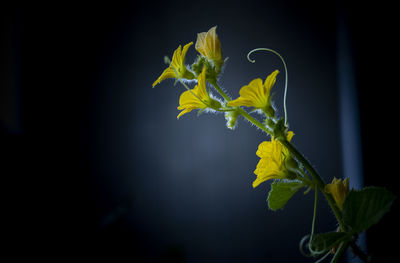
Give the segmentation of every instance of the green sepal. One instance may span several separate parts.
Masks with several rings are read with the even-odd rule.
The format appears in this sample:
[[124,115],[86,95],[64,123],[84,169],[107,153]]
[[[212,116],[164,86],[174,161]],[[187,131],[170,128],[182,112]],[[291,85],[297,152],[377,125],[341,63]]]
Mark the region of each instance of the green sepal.
[[275,124],[273,128],[273,134],[276,139],[281,140],[286,140],[287,134],[287,128],[284,122],[284,120],[285,119],[281,118]]
[[346,240],[351,239],[351,235],[349,233],[343,232],[329,232],[325,233],[322,233],[314,236],[310,244],[310,250],[315,254],[321,254],[329,250],[342,242]]
[[384,215],[390,210],[392,204],[396,197],[389,191],[381,187],[366,187],[361,190],[351,190],[348,194],[343,205],[343,222],[352,229],[349,230],[354,233],[360,233],[379,222]]
[[239,115],[239,113],[236,109],[232,111],[229,111],[225,112],[225,118],[227,122],[226,123],[227,127],[232,130],[234,130],[236,126],[236,122]]
[[195,72],[196,76],[200,75],[205,64],[206,60],[204,57],[199,55],[197,59],[191,66],[192,71]]
[[264,108],[262,110],[268,118],[275,118],[276,111],[275,110],[272,106],[273,105],[269,104]]
[[289,171],[296,172],[299,170],[299,165],[297,161],[291,156],[290,155],[286,157],[284,162],[285,168],[289,170]]
[[191,80],[195,78],[195,75],[190,71],[186,68],[183,73],[181,77],[183,79]]
[[215,66],[213,62],[208,60],[204,57],[199,55],[197,59],[191,66],[192,71],[196,74],[196,76],[200,75],[204,67],[206,67],[206,80],[210,82],[211,83],[215,83],[221,70],[220,71],[220,67]]
[[164,63],[168,65],[168,67],[171,63],[171,61],[168,56],[164,56]]
[[297,191],[303,187],[304,187],[304,184],[300,181],[295,181],[284,180],[280,181],[276,181],[271,184],[271,189],[268,196],[268,205],[271,210],[275,211],[279,209],[283,209],[286,204],[289,200]]
[[203,109],[198,110],[197,114],[197,118],[198,117],[203,113],[206,108],[201,108]]
[[222,106],[220,102],[216,100],[212,99],[211,98],[209,107],[215,110],[217,110],[221,108]]

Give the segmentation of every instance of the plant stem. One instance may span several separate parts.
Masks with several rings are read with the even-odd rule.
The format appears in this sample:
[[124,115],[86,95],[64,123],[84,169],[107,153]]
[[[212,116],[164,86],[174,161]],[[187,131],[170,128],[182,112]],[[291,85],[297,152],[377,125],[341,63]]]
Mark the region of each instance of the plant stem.
[[317,211],[316,213],[317,209],[318,195],[318,191],[319,190],[315,189],[314,207],[313,215],[312,226],[310,238],[310,244],[312,241],[314,236],[315,228],[316,217]]
[[314,168],[306,158],[299,152],[295,146],[288,141],[286,140],[279,140],[309,172],[316,184],[316,188],[318,188],[322,192],[324,196],[327,200],[331,208],[334,213],[337,220],[342,230],[346,230],[344,224],[342,220],[342,214],[338,207],[337,207],[335,202],[332,196],[324,191],[325,185],[324,181],[323,180],[319,175]]
[[238,112],[245,118],[254,125],[256,126],[268,134],[272,135],[272,131],[270,130],[264,125],[254,118],[248,113],[246,111],[239,107],[237,107]]
[[333,258],[332,257],[331,263],[337,263],[340,258],[345,251],[346,251],[348,244],[348,242],[342,242],[339,246],[339,247]]
[[[272,135],[272,131],[271,131],[264,125],[260,122],[254,118],[248,113],[246,111],[239,107],[235,107],[240,114],[246,119],[254,125],[256,126],[268,134]],[[230,97],[222,90],[216,82],[213,82],[211,83],[214,87],[227,102],[231,101]]]
[[231,99],[219,86],[216,82],[217,81],[213,82],[215,81],[209,83],[213,85],[213,86],[220,94],[227,102],[231,101]]
[[367,263],[368,262],[368,258],[367,254],[364,253],[356,243],[355,241],[354,241],[350,243],[350,247],[353,253],[359,257],[362,261]]

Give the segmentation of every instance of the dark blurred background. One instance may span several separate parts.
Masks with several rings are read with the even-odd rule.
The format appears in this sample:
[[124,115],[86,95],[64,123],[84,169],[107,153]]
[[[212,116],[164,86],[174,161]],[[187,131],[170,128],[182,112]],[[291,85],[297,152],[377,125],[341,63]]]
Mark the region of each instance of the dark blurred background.
[[[120,262],[312,262],[300,254],[297,242],[311,230],[313,195],[296,194],[283,211],[275,212],[268,210],[266,200],[269,182],[252,190],[253,172],[259,159],[255,154],[258,144],[267,137],[241,119],[235,132],[226,129],[223,115],[189,113],[176,121],[178,100],[183,88],[169,79],[152,90],[151,85],[164,70],[163,55],[171,56],[176,47],[196,40],[196,34],[217,25],[224,56],[230,57],[219,83],[235,98],[241,87],[258,77],[263,79],[275,69],[281,70],[275,88],[275,103],[281,115],[284,78],[282,64],[275,55],[264,53],[255,53],[256,64],[247,62],[246,55],[253,48],[266,47],[275,49],[285,57],[289,70],[288,115],[291,130],[295,132],[294,143],[314,165],[326,181],[343,175],[346,152],[359,150],[362,178],[351,180],[360,184],[385,186],[398,195],[397,146],[396,130],[397,114],[397,33],[395,9],[381,1],[378,5],[353,1],[234,1],[139,1],[92,3],[61,2],[25,4],[15,2],[1,7],[0,143],[3,210],[2,237],[6,244],[5,250],[15,258],[28,257],[57,262],[65,259],[106,260]],[[368,251],[380,262],[390,262],[396,255],[397,242],[391,241],[397,232],[398,202],[379,225],[372,227],[366,238]],[[336,229],[336,223],[325,201],[320,201],[318,209],[317,232],[326,232]],[[347,97],[341,84],[348,71],[353,89],[353,97]],[[357,136],[361,145],[346,144],[347,132]],[[191,64],[197,53],[191,47],[186,62]],[[342,108],[343,97],[353,107]],[[349,127],[344,116],[354,116]]]

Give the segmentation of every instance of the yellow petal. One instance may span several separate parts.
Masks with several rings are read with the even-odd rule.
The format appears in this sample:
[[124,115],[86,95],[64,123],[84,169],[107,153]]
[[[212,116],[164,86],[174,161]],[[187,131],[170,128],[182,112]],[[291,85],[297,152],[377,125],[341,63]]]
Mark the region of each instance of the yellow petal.
[[325,187],[325,191],[333,196],[334,199],[339,208],[342,209],[343,204],[349,190],[349,186],[348,179],[347,177],[342,183],[341,179],[334,178],[331,183],[326,185]]
[[194,88],[196,89],[197,87],[196,93],[199,97],[201,99],[205,101],[208,101],[210,98],[208,93],[206,89],[206,67],[203,67],[203,69],[201,73],[198,77],[198,85]]
[[260,108],[265,108],[268,103],[269,93],[267,95],[265,92],[264,86],[261,79],[259,78],[253,80],[247,85],[242,87],[239,93],[240,97],[237,99],[229,102],[227,106],[242,106]]
[[207,56],[206,47],[206,37],[207,33],[206,32],[202,32],[197,34],[197,42],[196,40],[195,48],[198,52],[204,56]]
[[263,141],[258,147],[258,151],[257,149],[256,155],[260,157],[260,158],[271,157],[273,152],[273,141]]
[[188,90],[182,93],[180,97],[179,102],[180,106],[177,108],[181,107],[185,107],[189,105],[192,107],[203,108],[207,106],[200,100],[199,99],[194,89],[192,90]]
[[184,46],[183,51],[181,45],[179,45],[177,49],[174,51],[171,63],[169,67],[170,71],[172,71],[175,78],[176,77],[183,77],[186,71],[187,71],[186,67],[184,63],[185,61],[185,57],[189,47],[194,43],[192,41]]
[[193,42],[189,42],[191,43],[186,44],[183,48],[181,55],[182,63],[184,63],[186,55],[187,52],[190,46],[193,45]]
[[153,87],[158,84],[162,81],[169,78],[174,78],[183,77],[187,69],[184,63],[185,61],[185,57],[189,47],[194,43],[192,41],[184,46],[183,51],[181,45],[179,45],[177,49],[174,51],[172,59],[170,66],[166,69],[164,71],[158,79],[153,83]]
[[[284,156],[289,156],[290,154],[290,152],[286,147],[282,145],[282,151]],[[293,131],[289,131],[287,134],[287,141],[289,141],[290,142],[294,135],[294,132]]]
[[182,62],[181,55],[181,45],[179,45],[177,49],[174,51],[173,56],[171,62],[171,66],[175,68],[177,71],[180,66]]
[[246,98],[244,98],[240,97],[236,99],[228,102],[227,105],[230,106],[234,107],[235,106],[240,106],[253,107],[253,102],[250,100]]
[[253,187],[257,186],[261,183],[271,179],[279,179],[283,178],[281,174],[279,165],[273,160],[270,158],[262,158],[257,165],[257,167],[254,172],[257,176],[256,180],[253,183]]
[[345,181],[344,179],[343,183],[345,190],[346,196],[349,190],[349,178],[345,178]]
[[161,75],[152,85],[153,87],[160,83],[162,81],[169,78],[175,78],[177,77],[174,71],[171,67],[169,67],[165,69]]
[[280,71],[276,70],[270,74],[266,79],[264,85],[265,89],[265,93],[269,95],[272,88],[276,81],[276,77],[279,72]]
[[182,115],[183,115],[193,110],[194,109],[190,109],[186,108],[182,111],[181,111],[177,117],[178,120]]
[[216,26],[214,26],[207,32],[198,33],[197,38],[197,40],[195,46],[196,50],[205,57],[215,61],[218,65],[223,63],[222,58],[221,46],[220,42],[216,33]]
[[198,85],[196,85],[194,89],[183,92],[180,97],[178,110],[184,110],[177,116],[178,120],[182,115],[191,111],[195,109],[204,109],[208,107],[206,103],[210,102],[210,98],[208,93],[206,89],[206,68],[204,67],[202,72],[198,77]]

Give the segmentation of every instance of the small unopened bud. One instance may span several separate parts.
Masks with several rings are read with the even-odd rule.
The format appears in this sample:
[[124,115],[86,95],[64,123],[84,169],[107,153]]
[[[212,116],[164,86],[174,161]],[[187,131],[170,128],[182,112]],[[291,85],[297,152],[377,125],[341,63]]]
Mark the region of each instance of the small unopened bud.
[[293,172],[289,171],[287,171],[287,173],[286,178],[292,180],[296,179],[297,178],[297,174]]
[[227,122],[226,123],[227,127],[232,130],[234,130],[236,127],[236,123],[238,115],[239,117],[239,112],[235,110],[236,111],[231,111],[225,112],[225,118]]
[[195,78],[194,74],[188,70],[186,69],[183,73],[181,77],[184,79],[191,80]]
[[266,119],[264,123],[271,129],[273,129],[275,127],[275,123],[273,119],[269,118],[266,118]]
[[209,107],[215,110],[217,110],[221,108],[221,103],[218,101],[212,98],[211,98],[209,102],[210,103]]
[[168,56],[164,56],[164,63],[168,65],[172,64],[171,63],[171,61]]
[[284,121],[283,119],[279,119],[275,124],[275,126],[273,128],[273,133],[275,138],[279,140],[285,140],[287,136],[287,128],[284,123]]
[[298,162],[291,156],[288,156],[285,160],[285,167],[289,170],[293,172],[296,172],[299,168]]
[[198,56],[197,60],[191,65],[191,69],[195,72],[196,75],[199,75],[200,74],[202,70],[205,65],[206,59],[204,57],[200,56]]

